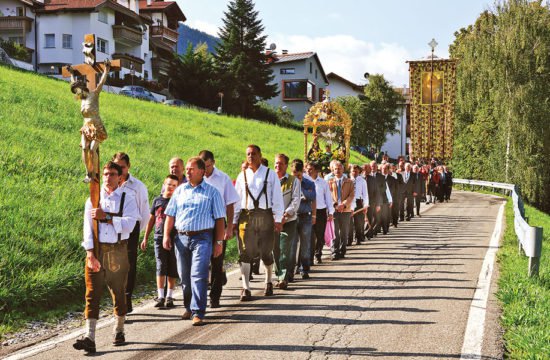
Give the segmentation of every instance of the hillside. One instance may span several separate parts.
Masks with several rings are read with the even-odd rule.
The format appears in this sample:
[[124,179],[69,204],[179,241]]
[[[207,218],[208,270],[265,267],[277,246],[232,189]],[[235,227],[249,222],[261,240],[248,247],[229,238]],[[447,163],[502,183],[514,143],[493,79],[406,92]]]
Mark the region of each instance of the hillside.
[[196,29],[190,27],[184,24],[180,24],[178,30],[179,35],[177,48],[179,54],[184,54],[190,42],[195,47],[201,43],[206,43],[208,46],[208,51],[215,54],[215,49],[220,40],[216,37]]
[[[0,231],[0,336],[21,318],[67,301],[82,304],[84,253],[81,248],[83,207],[88,193],[87,186],[81,181],[84,174],[79,143],[82,121],[79,104],[70,91],[68,83],[33,74],[12,70],[0,65]],[[109,137],[101,147],[101,164],[117,151],[127,151],[132,161],[131,173],[143,181],[149,189],[150,199],[159,193],[161,183],[168,172],[168,160],[175,155],[186,159],[204,149],[210,149],[217,155],[217,166],[235,179],[245,155],[246,144],[255,143],[262,147],[264,156],[271,160],[277,152],[285,152],[291,158],[301,158],[303,151],[303,136],[301,132],[282,128],[254,121],[149,103],[104,92],[101,96],[101,112]],[[141,282],[154,277],[153,250],[138,259]],[[235,242],[231,241],[230,255],[235,257]],[[367,160],[354,154],[353,162],[363,162]]]

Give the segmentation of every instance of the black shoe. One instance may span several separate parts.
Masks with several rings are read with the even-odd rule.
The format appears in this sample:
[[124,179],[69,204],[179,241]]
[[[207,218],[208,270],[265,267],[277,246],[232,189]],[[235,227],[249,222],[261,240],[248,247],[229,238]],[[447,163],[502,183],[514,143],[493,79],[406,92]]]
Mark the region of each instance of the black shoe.
[[126,344],[124,332],[117,332],[112,343],[115,346],[120,346]]
[[220,306],[220,304],[219,300],[217,300],[211,299],[210,302],[210,308],[219,308]]
[[273,284],[270,282],[269,282],[265,284],[264,295],[265,296],[273,296]]
[[174,299],[170,297],[167,297],[166,302],[165,304],[166,308],[171,308],[175,307],[174,303]]
[[322,264],[322,260],[321,257],[316,257],[315,259],[315,263],[318,264]]
[[296,267],[294,274],[296,274],[296,275],[301,273],[299,267]]
[[73,345],[73,348],[77,350],[83,350],[88,353],[95,353],[96,351],[96,346],[94,341],[87,337],[82,337],[84,338],[77,339]]
[[159,308],[164,308],[165,304],[165,299],[163,298],[155,298],[155,303],[154,307]]
[[407,216],[406,221],[410,221],[410,219],[412,218],[408,217]]
[[225,271],[223,271],[223,275],[222,286],[225,286],[227,283],[227,276]]
[[241,290],[240,301],[251,301],[252,299],[251,293],[250,290],[244,289]]
[[309,279],[310,277],[308,273],[307,272],[303,272],[301,276],[302,276],[302,279]]
[[337,257],[339,257],[339,259],[344,259],[345,258],[345,254],[341,254]]
[[289,276],[287,283],[293,283],[294,282],[294,278],[292,275],[290,278]]

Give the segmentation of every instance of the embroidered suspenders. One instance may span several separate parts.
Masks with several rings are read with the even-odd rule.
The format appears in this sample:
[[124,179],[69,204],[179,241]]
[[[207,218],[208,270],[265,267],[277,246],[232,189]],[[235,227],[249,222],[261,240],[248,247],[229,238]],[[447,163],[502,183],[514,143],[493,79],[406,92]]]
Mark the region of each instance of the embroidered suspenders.
[[[118,213],[107,213],[110,214],[111,216],[115,216],[122,217],[125,200],[126,192],[122,192],[120,204]],[[118,233],[118,240],[120,243],[121,239],[121,233]],[[99,238],[99,233],[98,236]]]

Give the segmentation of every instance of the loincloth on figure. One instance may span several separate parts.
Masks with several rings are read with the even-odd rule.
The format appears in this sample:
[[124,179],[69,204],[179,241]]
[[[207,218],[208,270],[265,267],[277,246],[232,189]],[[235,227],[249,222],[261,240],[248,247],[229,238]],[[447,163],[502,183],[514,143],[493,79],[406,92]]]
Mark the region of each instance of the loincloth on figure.
[[91,141],[95,141],[102,142],[107,139],[107,133],[105,128],[100,118],[91,119],[87,118],[89,119],[85,119],[84,124],[80,130],[81,134],[85,136],[87,140]]

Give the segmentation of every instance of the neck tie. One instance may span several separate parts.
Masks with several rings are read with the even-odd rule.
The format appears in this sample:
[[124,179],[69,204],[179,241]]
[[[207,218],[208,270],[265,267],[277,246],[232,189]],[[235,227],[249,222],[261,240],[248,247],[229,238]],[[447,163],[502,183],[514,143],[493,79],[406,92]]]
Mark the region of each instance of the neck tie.
[[338,202],[341,202],[342,198],[342,188],[341,190],[342,184],[342,180],[340,179],[338,180],[337,181],[337,190]]

